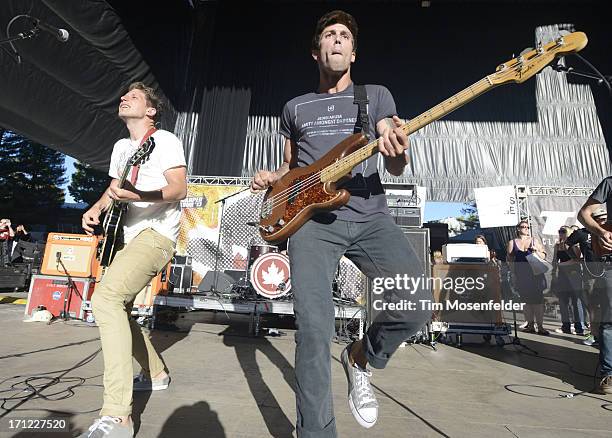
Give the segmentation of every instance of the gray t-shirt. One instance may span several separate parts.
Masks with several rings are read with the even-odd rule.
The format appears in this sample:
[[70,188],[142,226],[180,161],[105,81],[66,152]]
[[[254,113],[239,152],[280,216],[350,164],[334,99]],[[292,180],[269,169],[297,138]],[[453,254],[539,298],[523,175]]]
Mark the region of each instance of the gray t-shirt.
[[[301,167],[310,165],[347,137],[354,133],[358,117],[358,106],[354,102],[354,89],[352,84],[345,90],[335,94],[321,93],[308,93],[290,100],[284,107],[281,119],[280,133],[287,138],[293,140],[298,146],[297,164]],[[355,167],[352,172],[353,178],[341,187],[349,190],[351,197],[347,205],[331,213],[338,219],[356,222],[364,222],[370,220],[376,215],[388,213],[384,192],[377,169],[378,153]],[[397,114],[395,103],[388,89],[379,85],[365,85],[369,102],[368,106],[369,128],[367,133],[371,142],[377,137],[376,123],[383,119]]]
[[608,224],[612,223],[612,177],[608,177],[601,181],[601,182],[590,196],[592,199],[601,204],[606,204],[606,208],[608,213],[607,222]]

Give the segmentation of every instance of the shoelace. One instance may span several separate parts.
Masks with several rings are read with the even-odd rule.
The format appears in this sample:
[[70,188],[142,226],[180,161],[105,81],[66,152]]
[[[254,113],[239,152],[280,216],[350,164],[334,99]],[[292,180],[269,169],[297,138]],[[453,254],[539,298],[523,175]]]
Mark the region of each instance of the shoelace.
[[121,420],[117,418],[109,416],[103,416],[95,421],[89,429],[90,433],[88,434],[88,438],[95,430],[101,430],[106,435],[108,435],[110,431],[112,426],[109,422],[115,423],[116,424],[120,423]]
[[371,377],[372,373],[370,370],[363,370],[358,365],[354,365],[356,372],[356,386],[360,407],[362,407],[368,404],[376,401],[373,391],[369,382],[369,377]]

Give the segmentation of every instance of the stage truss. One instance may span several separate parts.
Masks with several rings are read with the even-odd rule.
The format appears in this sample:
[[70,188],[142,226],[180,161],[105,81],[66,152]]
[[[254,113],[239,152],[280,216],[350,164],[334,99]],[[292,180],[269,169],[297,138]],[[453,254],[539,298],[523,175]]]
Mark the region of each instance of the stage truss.
[[[252,178],[211,176],[188,176],[188,197],[181,203],[183,208],[176,254],[190,256],[193,270],[192,291],[197,291],[198,286],[207,273],[222,272],[241,277],[241,285],[249,279],[247,266],[252,247],[266,244],[253,224],[258,223],[260,209],[264,193],[252,194],[247,188]],[[259,318],[261,314],[293,314],[293,304],[291,299],[269,300],[257,295],[246,298],[231,297],[234,285],[225,285],[220,292],[222,296],[182,295],[158,295],[154,300],[155,305],[196,309],[220,310],[229,312],[250,314],[252,318],[252,332],[259,332]],[[340,261],[333,287],[336,291],[335,314],[338,319],[358,319],[360,334],[363,328],[364,308],[357,302],[363,302],[362,298],[367,286],[366,278],[353,263],[343,257]],[[156,312],[152,309],[139,309],[138,314],[153,316],[153,325]]]
[[588,198],[595,189],[592,187],[564,187],[542,186],[536,186],[516,185],[515,188],[516,197],[518,205],[518,212],[520,220],[527,220],[531,227],[531,217],[528,204],[528,200],[529,196],[541,196],[548,197],[552,196],[565,197],[584,197]]

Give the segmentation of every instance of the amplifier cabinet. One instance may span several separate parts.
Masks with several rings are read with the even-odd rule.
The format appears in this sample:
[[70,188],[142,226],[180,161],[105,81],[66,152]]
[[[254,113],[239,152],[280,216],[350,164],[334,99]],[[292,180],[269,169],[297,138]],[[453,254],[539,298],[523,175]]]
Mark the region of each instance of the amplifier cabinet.
[[66,275],[62,267],[58,262],[59,257],[69,274],[74,277],[96,277],[99,263],[96,257],[97,253],[98,237],[81,234],[49,233],[41,268],[41,273],[47,275],[65,276]]
[[95,282],[90,278],[86,278],[72,277],[76,289],[69,290],[69,282],[67,277],[57,276],[33,275],[31,280],[25,313],[26,317],[31,316],[40,304],[43,306],[55,317],[59,317],[63,309],[65,296],[68,298],[67,309],[68,314],[74,318],[83,319],[84,315],[84,306],[83,302],[89,302],[94,290]]
[[[502,310],[492,310],[474,309],[474,303],[487,303],[491,300],[495,303],[501,303],[501,291],[499,270],[498,266],[487,264],[441,264],[434,265],[432,274],[434,303],[441,303],[442,310],[435,310],[434,320],[452,323],[502,324]],[[466,307],[471,310],[459,310]]]

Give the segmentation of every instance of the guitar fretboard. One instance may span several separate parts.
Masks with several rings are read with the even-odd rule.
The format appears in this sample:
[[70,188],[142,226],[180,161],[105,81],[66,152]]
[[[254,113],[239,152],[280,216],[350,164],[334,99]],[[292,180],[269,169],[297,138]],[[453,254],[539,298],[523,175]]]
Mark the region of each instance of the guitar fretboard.
[[[425,112],[405,123],[401,128],[407,135],[411,134],[434,121],[439,119],[495,87],[495,86],[488,76],[447,99]],[[378,152],[378,141],[371,142],[352,153],[325,168],[321,172],[321,182],[331,182],[336,181],[349,173],[355,166]]]

